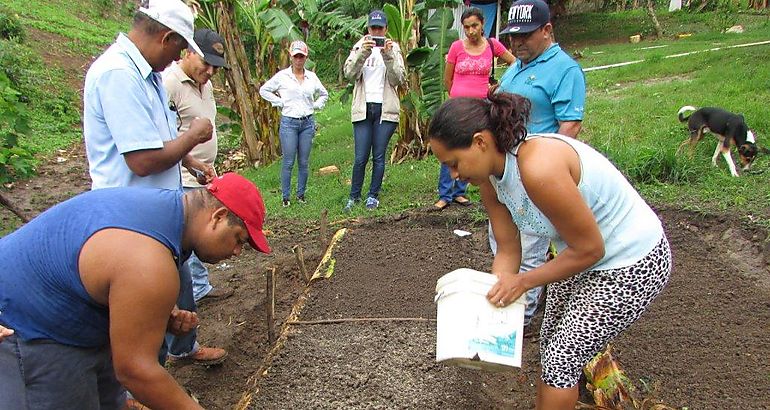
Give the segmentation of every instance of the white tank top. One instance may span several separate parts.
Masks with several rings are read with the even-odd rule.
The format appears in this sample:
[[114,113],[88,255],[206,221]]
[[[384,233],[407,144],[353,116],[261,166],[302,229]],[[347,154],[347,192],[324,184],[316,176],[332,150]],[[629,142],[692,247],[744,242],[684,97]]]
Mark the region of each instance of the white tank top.
[[[663,233],[662,225],[657,216],[626,179],[607,158],[589,146],[575,139],[557,134],[533,134],[526,137],[527,140],[541,137],[558,139],[570,145],[578,154],[581,170],[581,176],[578,186],[581,195],[594,215],[605,243],[605,256],[589,270],[615,269],[632,265],[644,257],[655,247],[662,237]],[[492,175],[490,180],[497,193],[498,200],[508,208],[514,222],[522,233],[550,238],[560,252],[566,245],[552,224],[530,199],[522,183],[518,167],[516,154],[520,145],[514,151],[506,153],[506,162],[503,177],[499,179]]]

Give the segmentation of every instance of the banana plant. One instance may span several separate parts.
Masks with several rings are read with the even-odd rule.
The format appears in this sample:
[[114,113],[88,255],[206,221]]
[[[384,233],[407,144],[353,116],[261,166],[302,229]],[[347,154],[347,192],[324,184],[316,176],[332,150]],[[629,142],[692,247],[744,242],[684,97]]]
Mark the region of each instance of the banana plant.
[[445,100],[448,93],[444,81],[444,73],[446,65],[446,55],[451,44],[459,38],[458,32],[452,29],[454,18],[452,10],[447,8],[443,8],[435,11],[428,20],[424,27],[427,43],[431,50],[427,58],[420,67],[421,74],[423,79],[421,83],[425,108],[425,115],[431,116]]
[[430,0],[416,4],[414,0],[399,0],[398,8],[387,3],[383,8],[388,18],[389,26],[388,35],[401,46],[407,65],[407,85],[400,92],[402,108],[398,131],[399,139],[391,157],[391,162],[399,162],[408,157],[423,158],[429,151],[427,142],[424,137],[427,126],[428,119],[446,98],[447,92],[444,82],[445,57],[452,42],[459,38],[457,31],[452,29],[454,20],[453,9],[460,4],[458,0]]

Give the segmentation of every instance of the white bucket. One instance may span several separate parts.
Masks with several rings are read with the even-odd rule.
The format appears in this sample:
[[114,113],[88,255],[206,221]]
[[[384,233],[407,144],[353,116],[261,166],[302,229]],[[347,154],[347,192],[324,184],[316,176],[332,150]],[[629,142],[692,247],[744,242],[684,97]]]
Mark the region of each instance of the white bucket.
[[437,302],[437,334],[436,361],[469,368],[502,371],[521,366],[524,314],[526,303],[526,293],[514,303],[502,308],[492,305],[485,296],[497,280],[496,275],[463,268],[446,274],[437,281],[435,302]]

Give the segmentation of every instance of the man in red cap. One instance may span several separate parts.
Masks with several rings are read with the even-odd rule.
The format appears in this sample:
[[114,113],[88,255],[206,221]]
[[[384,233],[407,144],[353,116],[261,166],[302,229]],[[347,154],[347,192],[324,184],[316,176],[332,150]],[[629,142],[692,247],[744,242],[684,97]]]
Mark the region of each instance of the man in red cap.
[[126,401],[126,388],[138,400],[151,408],[201,409],[174,380],[158,362],[157,354],[166,331],[182,334],[198,326],[196,313],[176,310],[175,305],[180,285],[179,264],[193,250],[204,262],[214,263],[240,254],[245,242],[264,254],[271,251],[262,229],[265,216],[265,207],[258,189],[243,177],[230,173],[214,179],[207,187],[186,192],[148,188],[109,188],[83,193],[48,210],[16,231],[0,239],[0,393],[3,408],[45,408],[122,409]]

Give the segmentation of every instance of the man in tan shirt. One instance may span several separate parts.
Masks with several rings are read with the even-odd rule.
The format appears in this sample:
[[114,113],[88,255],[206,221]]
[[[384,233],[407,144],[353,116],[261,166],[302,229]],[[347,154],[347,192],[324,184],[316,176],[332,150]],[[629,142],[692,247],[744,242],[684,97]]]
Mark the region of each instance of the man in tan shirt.
[[[163,84],[169,99],[170,108],[177,113],[178,133],[185,133],[195,118],[206,118],[214,125],[211,139],[194,147],[190,153],[193,158],[213,167],[218,151],[216,128],[215,124],[216,104],[210,79],[221,67],[227,67],[224,57],[224,40],[215,32],[209,29],[197,29],[193,37],[204,55],[198,54],[189,48],[180,61],[169,66],[163,73]],[[188,269],[192,280],[188,287],[188,302],[197,302],[205,297],[210,299],[230,297],[232,290],[214,289],[209,282],[207,269],[193,252],[183,267]],[[178,337],[167,337],[169,356],[174,357],[189,357],[198,361],[209,363],[218,362],[225,357],[226,351],[219,348],[198,348],[194,333],[188,336]],[[183,169],[182,174],[182,183],[185,190],[201,187],[195,176]]]

